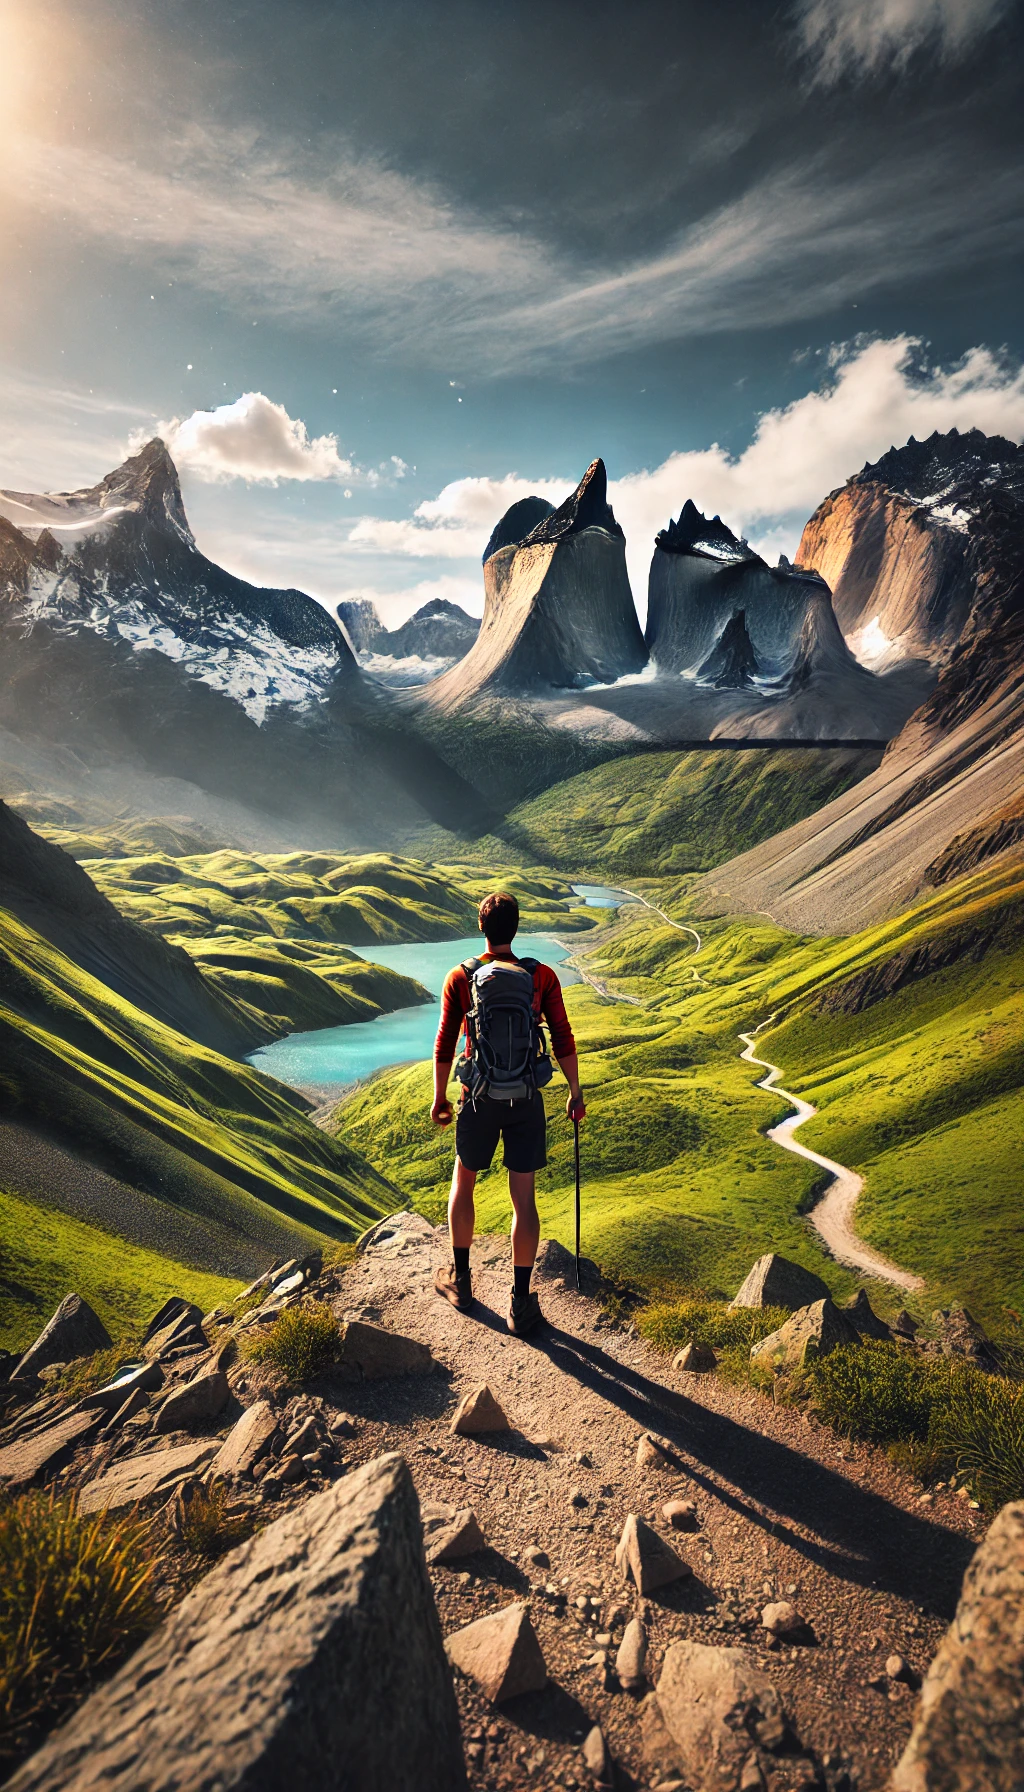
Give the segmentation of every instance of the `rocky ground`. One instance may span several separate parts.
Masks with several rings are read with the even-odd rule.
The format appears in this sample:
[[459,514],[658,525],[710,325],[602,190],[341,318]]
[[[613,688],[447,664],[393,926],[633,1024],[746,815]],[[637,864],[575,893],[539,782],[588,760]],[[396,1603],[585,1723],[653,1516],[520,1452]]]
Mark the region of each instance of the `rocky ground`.
[[[57,1405],[41,1416],[68,1429],[63,1456],[53,1453],[47,1469],[95,1504],[97,1477],[134,1473],[156,1449],[180,1452],[150,1502],[167,1502],[169,1528],[181,1532],[180,1476],[206,1475],[229,1428],[260,1402],[276,1453],[230,1479],[233,1500],[259,1522],[269,1521],[357,1465],[395,1449],[410,1463],[431,1540],[445,1520],[468,1507],[475,1513],[487,1547],[430,1571],[444,1636],[517,1601],[527,1601],[549,1676],[548,1688],[492,1706],[471,1678],[454,1673],[473,1788],[592,1786],[582,1744],[595,1724],[603,1731],[620,1789],[675,1784],[644,1750],[642,1703],[673,1641],[742,1647],[778,1690],[789,1728],[739,1783],[751,1788],[882,1789],[909,1733],[918,1683],[950,1620],[981,1517],[950,1492],[925,1495],[878,1450],[846,1443],[802,1415],[706,1374],[687,1374],[606,1317],[596,1275],[579,1295],[561,1247],[544,1246],[536,1280],[547,1322],[528,1342],[510,1337],[505,1326],[509,1281],[507,1239],[483,1238],[473,1248],[477,1310],[460,1316],[432,1290],[447,1241],[417,1215],[382,1222],[351,1268],[326,1270],[311,1288],[342,1319],[358,1319],[429,1347],[436,1369],[372,1379],[344,1364],[296,1394],[276,1371],[226,1351],[227,1386],[188,1319],[173,1321],[161,1354],[165,1388],[133,1394],[136,1410],[113,1427],[104,1412],[98,1429]],[[648,1522],[693,1571],[643,1599],[615,1567],[615,1546],[631,1513]],[[475,1436],[452,1434],[458,1399],[482,1382],[494,1392],[512,1429]],[[623,1631],[636,1616],[647,1635],[647,1658],[631,1691],[621,1685]],[[29,1464],[10,1426],[0,1438],[0,1476],[13,1486]],[[795,1607],[801,1626],[784,1638],[763,1627],[764,1607],[783,1602]],[[662,1508],[683,1501],[675,1529]],[[170,1598],[193,1576],[169,1577]],[[667,1447],[654,1451],[642,1441],[649,1432]]]

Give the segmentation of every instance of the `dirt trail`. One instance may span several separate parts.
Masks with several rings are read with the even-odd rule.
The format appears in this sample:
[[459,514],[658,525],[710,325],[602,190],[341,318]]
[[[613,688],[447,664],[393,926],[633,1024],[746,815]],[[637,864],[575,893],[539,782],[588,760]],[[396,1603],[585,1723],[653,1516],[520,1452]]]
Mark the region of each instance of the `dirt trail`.
[[768,1131],[767,1136],[781,1147],[823,1168],[833,1176],[834,1182],[811,1210],[809,1217],[833,1256],[838,1262],[911,1291],[924,1287],[923,1279],[896,1266],[861,1240],[854,1229],[853,1216],[855,1205],[864,1185],[863,1178],[848,1168],[806,1147],[792,1138],[796,1129],[818,1113],[815,1106],[779,1086],[781,1069],[756,1056],[754,1048],[758,1028],[752,1033],[738,1035],[746,1046],[740,1058],[764,1068],[769,1074],[760,1080],[756,1087],[781,1095],[794,1106],[796,1112]]
[[[637,1698],[620,1690],[612,1667],[625,1616],[641,1614],[650,1634],[649,1674],[656,1681],[664,1649],[676,1638],[747,1647],[776,1681],[801,1742],[830,1770],[811,1782],[807,1755],[772,1758],[771,1792],[837,1784],[841,1764],[855,1769],[858,1792],[880,1792],[909,1731],[915,1695],[882,1673],[889,1652],[902,1652],[918,1673],[927,1666],[952,1611],[977,1526],[965,1503],[944,1492],[929,1505],[878,1449],[846,1443],[802,1415],[708,1375],[684,1375],[643,1341],[604,1321],[596,1278],[590,1295],[575,1292],[569,1255],[543,1246],[536,1282],[547,1322],[529,1341],[512,1339],[504,1326],[510,1280],[507,1238],[479,1238],[472,1256],[477,1306],[472,1315],[457,1315],[432,1289],[433,1270],[448,1252],[446,1234],[412,1214],[393,1217],[341,1282],[334,1309],[391,1327],[429,1344],[446,1373],[359,1385],[322,1385],[329,1399],[358,1415],[351,1462],[395,1448],[407,1455],[424,1505],[474,1509],[490,1548],[448,1568],[431,1569],[444,1633],[527,1597],[552,1681],[547,1691],[491,1708],[470,1681],[455,1676],[475,1791],[588,1786],[578,1746],[592,1723],[601,1723],[621,1770],[620,1788],[649,1788],[655,1778],[643,1766]],[[616,1575],[613,1547],[629,1512],[644,1516],[692,1566],[693,1576],[642,1602]],[[449,1432],[455,1401],[481,1380],[490,1384],[514,1429],[509,1433],[464,1439]],[[759,1613],[770,1597],[790,1597],[811,1625],[812,1642],[768,1649]],[[647,1429],[670,1441],[679,1464],[673,1471],[637,1469],[637,1441]],[[696,1529],[674,1532],[660,1513],[665,1500],[680,1496],[696,1502]],[[540,1547],[548,1561],[535,1564],[527,1552]]]
[[[580,953],[569,958],[565,962],[572,966],[596,992],[609,999],[637,1006],[644,1006],[641,998],[612,991],[603,980],[598,978],[586,968],[581,959],[585,949],[580,947]],[[696,943],[694,957],[702,950],[702,939],[696,929],[691,926],[677,922],[667,915],[665,911],[642,896],[627,889],[622,885],[613,886],[633,902],[646,908],[661,918],[667,925],[692,936]],[[628,921],[620,924],[604,932],[589,950],[598,950],[628,926]],[[699,983],[705,982],[694,968],[692,974],[694,980]]]

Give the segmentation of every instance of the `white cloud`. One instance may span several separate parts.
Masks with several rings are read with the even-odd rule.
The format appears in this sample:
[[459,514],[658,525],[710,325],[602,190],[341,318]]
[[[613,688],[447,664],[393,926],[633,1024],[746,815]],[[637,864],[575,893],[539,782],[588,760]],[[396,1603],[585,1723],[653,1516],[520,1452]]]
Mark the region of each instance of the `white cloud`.
[[[839,346],[827,358],[829,371],[821,386],[784,407],[762,414],[749,447],[736,456],[717,445],[674,453],[658,466],[609,481],[609,495],[627,538],[627,555],[635,598],[643,609],[654,536],[690,497],[707,514],[720,513],[736,532],[751,535],[774,559],[782,550],[793,556],[802,523],[827,493],[892,446],[954,427],[1024,439],[1024,369],[1006,366],[985,347],[972,348],[953,368],[922,367],[919,344],[910,337]],[[349,539],[354,546],[388,557],[478,557],[495,522],[511,503],[533,491],[557,503],[572,489],[574,479],[528,479],[513,473],[502,479],[468,478],[451,483],[406,519],[361,518]]]
[[1007,13],[1010,0],[797,0],[795,11],[798,36],[813,65],[817,80],[829,85],[845,76],[904,70],[915,53],[926,47],[950,61],[965,51],[973,41],[992,29]]
[[[352,478],[356,471],[351,461],[339,456],[337,436],[331,434],[310,438],[304,422],[290,417],[285,407],[259,392],[247,392],[233,402],[209,411],[195,411],[187,419],[158,423],[156,433],[161,435],[178,466],[211,483],[239,479],[249,483],[276,484],[281,480],[308,481]],[[139,432],[139,442],[151,432]]]

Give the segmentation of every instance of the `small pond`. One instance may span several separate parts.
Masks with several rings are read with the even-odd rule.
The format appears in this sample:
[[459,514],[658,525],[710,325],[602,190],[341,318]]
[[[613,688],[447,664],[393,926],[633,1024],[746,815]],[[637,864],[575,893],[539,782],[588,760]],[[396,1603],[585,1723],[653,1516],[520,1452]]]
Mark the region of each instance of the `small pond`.
[[583,897],[585,905],[600,908],[613,908],[636,900],[627,893],[614,887],[591,884],[574,883],[570,886],[577,895]]
[[[288,1085],[326,1100],[343,1088],[386,1066],[431,1058],[438,1021],[440,993],[446,973],[458,963],[477,955],[484,945],[479,935],[456,940],[359,948],[359,956],[415,978],[433,993],[433,1001],[368,1021],[288,1035],[249,1054],[248,1063]],[[561,967],[571,947],[544,936],[524,934],[516,938],[517,955],[534,957],[554,967]],[[569,967],[558,969],[562,985],[580,981],[579,973]]]

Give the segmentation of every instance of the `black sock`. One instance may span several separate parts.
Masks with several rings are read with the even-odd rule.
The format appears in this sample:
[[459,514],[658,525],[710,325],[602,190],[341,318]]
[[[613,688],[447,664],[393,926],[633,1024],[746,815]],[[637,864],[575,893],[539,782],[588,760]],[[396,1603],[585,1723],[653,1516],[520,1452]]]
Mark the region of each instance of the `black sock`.
[[514,1279],[514,1292],[517,1297],[522,1298],[529,1294],[532,1271],[532,1266],[517,1266],[513,1265]]
[[460,1275],[468,1272],[470,1264],[470,1247],[453,1247],[454,1266],[455,1274]]

